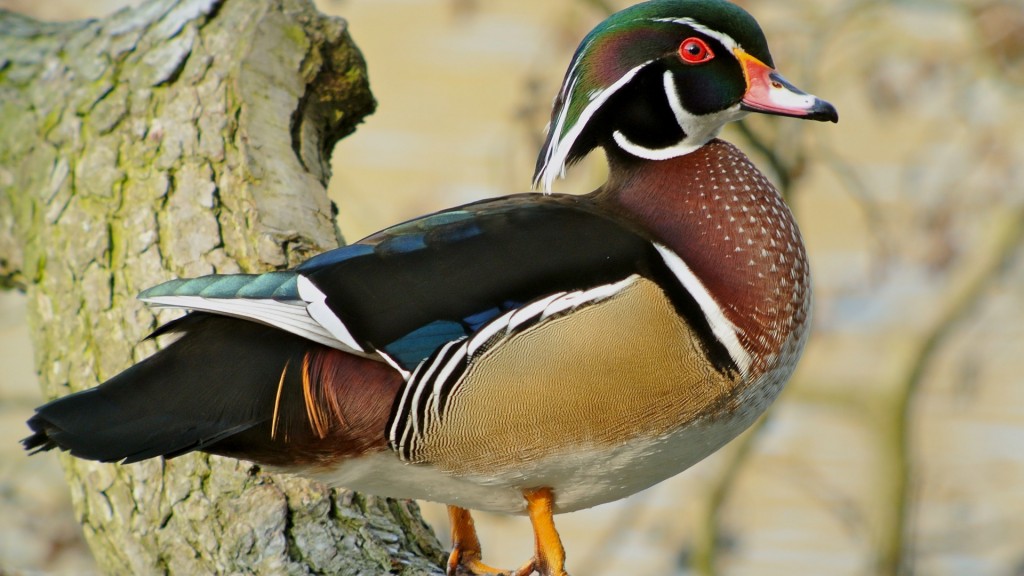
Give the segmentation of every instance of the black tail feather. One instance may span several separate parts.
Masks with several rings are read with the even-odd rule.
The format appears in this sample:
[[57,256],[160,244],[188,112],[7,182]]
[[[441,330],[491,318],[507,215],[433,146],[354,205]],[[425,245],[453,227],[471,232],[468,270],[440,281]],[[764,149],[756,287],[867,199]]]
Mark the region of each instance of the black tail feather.
[[33,429],[33,434],[21,440],[24,449],[32,455],[36,454],[40,452],[47,451],[57,447],[57,444],[50,439],[45,429],[45,423],[39,420],[34,416],[28,421],[28,425]]
[[233,318],[193,313],[160,329],[158,333],[185,332],[180,340],[95,388],[69,395],[39,407],[27,423],[34,433],[21,441],[26,450],[37,452],[59,447],[80,458],[110,462],[133,462],[157,456],[172,457],[195,450],[216,451],[217,443],[257,426],[266,425],[273,416],[275,397],[286,365],[299,366],[304,355],[318,345],[267,326]]

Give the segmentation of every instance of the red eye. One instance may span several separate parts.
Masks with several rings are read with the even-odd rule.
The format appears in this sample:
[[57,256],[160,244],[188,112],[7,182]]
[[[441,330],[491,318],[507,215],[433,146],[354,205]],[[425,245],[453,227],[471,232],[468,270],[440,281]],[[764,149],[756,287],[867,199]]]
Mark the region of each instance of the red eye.
[[683,41],[679,48],[679,54],[682,60],[689,64],[698,64],[706,62],[714,58],[714,54],[706,43],[701,39],[697,37],[692,37]]

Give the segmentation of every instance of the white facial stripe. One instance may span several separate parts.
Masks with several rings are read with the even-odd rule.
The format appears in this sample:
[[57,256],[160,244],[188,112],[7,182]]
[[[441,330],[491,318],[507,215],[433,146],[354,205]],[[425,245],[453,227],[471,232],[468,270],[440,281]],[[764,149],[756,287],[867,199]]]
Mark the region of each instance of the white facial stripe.
[[[558,117],[553,125],[549,124],[548,128],[551,139],[545,152],[545,164],[541,174],[546,176],[547,170],[554,165],[553,158],[558,148],[559,143],[558,139],[558,135],[562,133],[563,127],[568,114],[568,97],[572,94],[579,79],[575,74],[576,65],[575,64],[567,77],[566,83],[555,102],[560,98],[563,104]],[[560,175],[564,176],[564,165],[559,169]],[[545,185],[544,192],[550,192],[550,185]],[[551,176],[552,182],[555,176]],[[534,181],[534,187],[538,183]]]
[[714,335],[725,347],[743,375],[748,375],[752,360],[750,354],[739,341],[736,327],[725,315],[722,309],[700,280],[679,256],[666,247],[656,243],[654,245],[667,265],[690,295],[694,298],[704,314]]
[[690,113],[686,111],[680,99],[678,87],[675,80],[675,76],[671,70],[665,70],[663,77],[663,84],[667,100],[679,126],[685,133],[687,128],[686,121],[686,117],[693,117]]
[[668,22],[688,26],[706,35],[719,41],[730,53],[740,45],[731,37],[718,31],[711,29],[689,18],[665,18],[663,19],[656,19],[657,22]]
[[635,77],[638,72],[654,60],[649,60],[631,69],[612,85],[605,89],[596,91],[590,94],[590,101],[568,133],[563,137],[559,137],[563,128],[568,112],[569,105],[575,91],[578,78],[574,80],[568,93],[563,100],[563,108],[559,115],[559,119],[554,128],[553,136],[548,148],[546,161],[534,185],[541,184],[543,192],[550,193],[552,185],[555,179],[564,173],[565,165],[570,149],[597,110],[615,93]]

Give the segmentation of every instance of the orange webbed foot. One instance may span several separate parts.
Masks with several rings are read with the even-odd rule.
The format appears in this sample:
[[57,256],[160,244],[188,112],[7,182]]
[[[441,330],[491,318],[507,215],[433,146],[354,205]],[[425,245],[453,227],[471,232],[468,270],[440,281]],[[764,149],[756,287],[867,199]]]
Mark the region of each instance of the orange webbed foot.
[[449,505],[448,510],[451,527],[453,549],[447,563],[447,576],[529,576],[536,574],[543,576],[568,576],[565,570],[565,552],[553,521],[553,492],[549,487],[525,491],[523,495],[527,502],[527,510],[533,526],[535,541],[535,553],[532,559],[517,570],[509,571],[494,568],[482,562],[481,548],[472,517],[467,509]]
[[526,576],[526,574],[532,574],[532,572],[521,575],[519,572],[510,572],[492,567],[484,563],[474,554],[458,548],[454,548],[451,553],[448,560],[446,572],[447,576]]
[[482,553],[474,522],[468,510],[458,507],[449,505],[447,509],[451,525],[451,533],[453,548],[448,560],[446,570],[447,576],[520,576],[518,572],[514,573],[492,567],[482,562]]

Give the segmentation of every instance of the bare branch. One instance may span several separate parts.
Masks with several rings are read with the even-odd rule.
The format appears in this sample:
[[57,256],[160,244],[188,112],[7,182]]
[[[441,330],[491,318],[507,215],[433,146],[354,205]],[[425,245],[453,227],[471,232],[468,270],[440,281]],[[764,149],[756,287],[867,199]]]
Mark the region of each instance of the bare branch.
[[895,472],[892,478],[892,505],[886,508],[891,514],[883,524],[886,532],[880,540],[882,546],[878,560],[878,574],[896,576],[912,573],[913,552],[910,535],[915,508],[914,492],[917,475],[912,437],[913,411],[917,400],[922,392],[927,372],[945,342],[979,305],[1008,263],[1018,256],[1024,245],[1024,209],[1019,208],[1016,212],[1007,217],[994,232],[995,247],[988,252],[977,257],[983,264],[960,285],[955,287],[947,299],[948,303],[913,355],[889,416],[895,440],[889,455],[890,465]]

